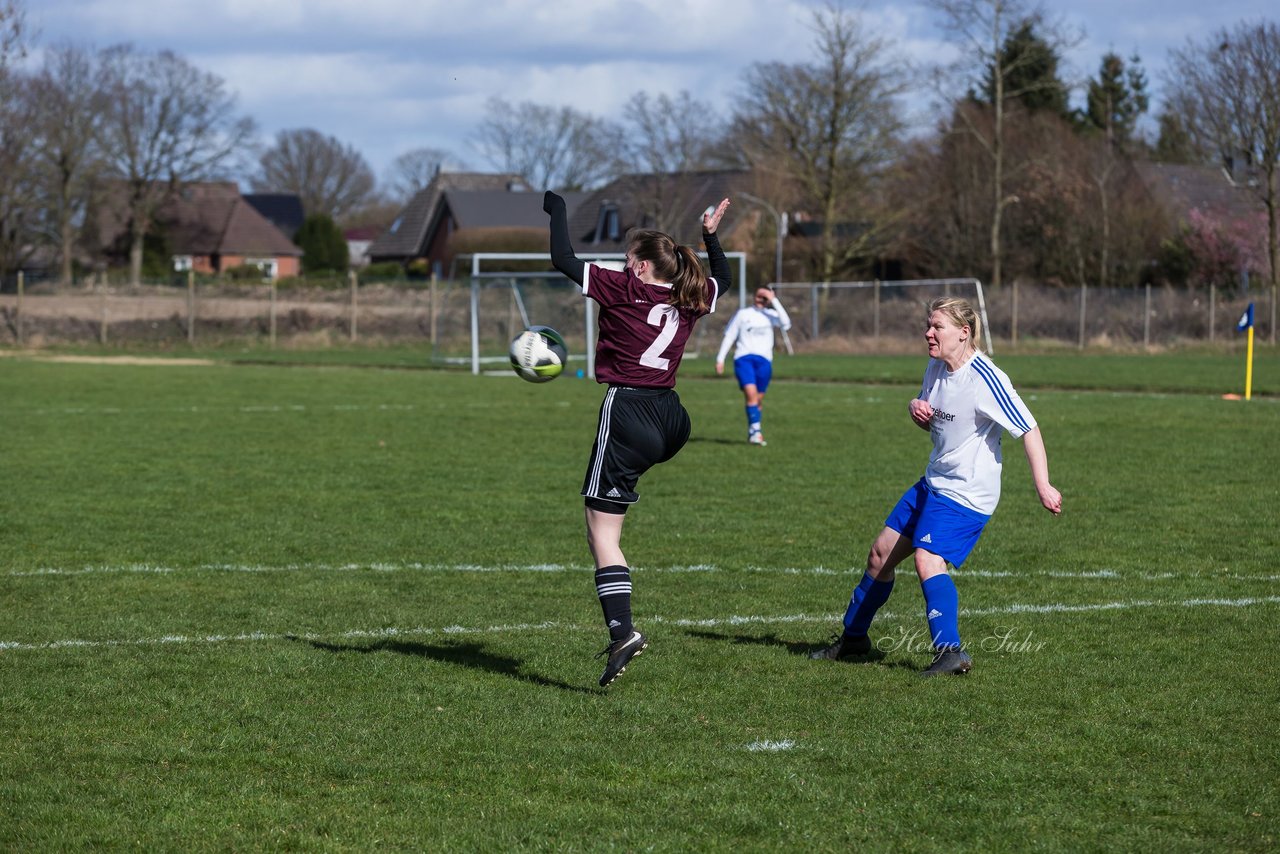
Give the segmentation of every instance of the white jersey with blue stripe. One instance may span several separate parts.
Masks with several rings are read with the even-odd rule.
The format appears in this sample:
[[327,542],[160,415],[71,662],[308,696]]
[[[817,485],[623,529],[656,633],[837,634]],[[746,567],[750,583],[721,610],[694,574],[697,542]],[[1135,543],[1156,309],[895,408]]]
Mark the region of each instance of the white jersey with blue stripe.
[[734,348],[734,359],[756,354],[772,362],[774,345],[774,326],[785,331],[790,329],[791,321],[781,303],[775,299],[771,307],[763,308],[752,306],[739,310],[727,325],[717,357],[717,362],[723,362],[730,348]]
[[1005,429],[1018,438],[1036,427],[1037,423],[1003,372],[981,353],[976,353],[953,373],[941,359],[931,359],[924,376],[920,397],[929,403],[933,411],[930,427],[933,449],[925,476],[927,484],[938,493],[978,512],[989,515],[994,512],[1000,497],[1002,463],[1001,438]]

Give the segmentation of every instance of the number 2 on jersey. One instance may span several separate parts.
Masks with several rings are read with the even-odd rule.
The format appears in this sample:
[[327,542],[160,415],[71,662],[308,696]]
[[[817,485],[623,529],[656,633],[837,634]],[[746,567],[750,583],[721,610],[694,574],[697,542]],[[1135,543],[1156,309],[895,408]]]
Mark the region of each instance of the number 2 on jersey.
[[638,361],[641,365],[659,370],[667,370],[671,362],[660,355],[676,337],[679,321],[679,313],[675,307],[667,304],[659,304],[652,307],[647,317],[647,323],[652,326],[660,327],[656,340],[648,347]]

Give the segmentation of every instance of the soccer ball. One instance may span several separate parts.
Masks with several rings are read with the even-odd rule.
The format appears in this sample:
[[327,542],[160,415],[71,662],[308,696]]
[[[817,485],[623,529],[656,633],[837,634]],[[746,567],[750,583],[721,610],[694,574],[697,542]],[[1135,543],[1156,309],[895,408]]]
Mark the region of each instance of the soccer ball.
[[523,332],[512,341],[509,351],[511,365],[516,374],[526,381],[537,383],[548,382],[560,375],[567,361],[567,350],[562,337],[557,331],[545,326],[533,326]]

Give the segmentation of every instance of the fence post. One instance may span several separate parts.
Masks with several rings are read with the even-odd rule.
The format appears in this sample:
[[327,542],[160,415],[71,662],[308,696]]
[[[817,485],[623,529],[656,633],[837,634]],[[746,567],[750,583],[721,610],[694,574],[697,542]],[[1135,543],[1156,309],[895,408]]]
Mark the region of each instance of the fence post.
[[1212,344],[1215,340],[1215,325],[1216,303],[1216,284],[1211,283],[1210,287],[1209,308],[1209,342]]
[[108,277],[104,272],[100,281],[100,344],[106,346],[108,339],[108,301],[107,297],[108,283]]
[[24,341],[23,300],[24,296],[24,274],[22,270],[17,271],[17,292],[16,315],[16,322],[17,342],[19,347],[23,347]]
[[1085,343],[1087,288],[1087,284],[1082,283],[1080,295],[1079,324],[1079,330],[1078,349],[1084,349]]
[[270,281],[269,292],[269,345],[271,349],[275,349],[277,336],[277,282],[274,278]]
[[1143,341],[1144,349],[1149,348],[1150,342],[1151,293],[1151,287],[1148,282],[1145,286],[1144,311],[1144,318]]
[[350,342],[357,342],[358,332],[357,320],[358,304],[358,279],[354,270],[350,270],[349,275],[351,298]]
[[874,284],[874,340],[876,348],[878,349],[880,338],[881,291],[881,283],[879,279],[875,279]]
[[514,338],[516,334],[515,330],[521,328],[518,324],[518,318],[517,295],[514,285],[516,280],[512,279],[512,287],[509,298],[508,313],[508,337]]
[[[1016,277],[1012,284],[1011,332],[1011,347],[1016,348],[1018,339],[1018,311],[1019,281]],[[992,330],[988,330],[989,336]]]
[[429,282],[429,328],[430,342],[434,351],[437,341],[437,276],[433,269]]
[[1277,308],[1277,287],[1273,280],[1270,296],[1270,315],[1271,319],[1270,338],[1270,342],[1273,346],[1276,342]]
[[817,285],[810,285],[811,295],[811,337],[813,341],[817,341],[819,334],[819,323],[818,292]]
[[194,270],[188,270],[187,283],[187,300],[188,304],[187,333],[188,344],[194,345],[195,337],[195,293]]

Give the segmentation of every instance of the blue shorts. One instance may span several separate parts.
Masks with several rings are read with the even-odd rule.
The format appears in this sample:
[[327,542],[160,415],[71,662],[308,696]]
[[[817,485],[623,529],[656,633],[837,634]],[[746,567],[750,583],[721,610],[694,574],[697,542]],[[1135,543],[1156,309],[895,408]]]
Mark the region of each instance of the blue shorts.
[[760,394],[764,394],[770,382],[772,371],[772,364],[770,360],[758,355],[749,355],[734,359],[733,363],[735,375],[741,388],[753,383]]
[[885,521],[886,527],[912,538],[913,548],[924,549],[940,556],[957,568],[961,566],[977,542],[990,516],[968,508],[930,489],[923,478],[906,491]]

